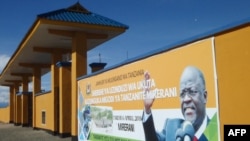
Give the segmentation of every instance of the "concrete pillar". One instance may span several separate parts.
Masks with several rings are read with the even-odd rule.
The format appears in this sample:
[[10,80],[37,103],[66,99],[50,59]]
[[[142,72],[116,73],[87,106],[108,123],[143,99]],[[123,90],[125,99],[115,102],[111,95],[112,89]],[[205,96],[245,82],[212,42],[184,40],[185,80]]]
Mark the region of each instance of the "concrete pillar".
[[33,87],[32,102],[33,107],[32,111],[33,109],[32,115],[33,113],[32,119],[32,123],[33,121],[32,126],[34,128],[36,128],[36,103],[35,94],[41,91],[41,68],[37,67],[34,67],[33,70],[33,75],[32,79],[33,83]]
[[21,110],[22,112],[21,111],[22,115],[21,120],[22,126],[28,126],[28,85],[29,81],[28,76],[23,76],[22,79],[23,79],[22,88],[23,91],[21,97]]
[[21,102],[22,104],[21,98],[21,94],[17,94],[19,95],[16,95],[16,125],[19,125],[17,126],[21,125],[21,119],[22,115]]
[[76,32],[73,37],[72,40],[72,64],[71,68],[72,74],[71,72],[72,88],[72,92],[71,90],[72,98],[71,96],[72,100],[71,122],[72,120],[71,130],[72,140],[77,140],[78,131],[78,127],[77,106],[77,97],[78,93],[77,78],[83,75],[87,74],[87,39],[85,34],[80,32]]
[[21,124],[21,106],[20,108],[21,104],[21,96],[17,95],[19,92],[19,84],[17,83],[15,83],[14,88],[14,95],[15,99],[14,97],[15,101],[14,99],[15,102],[14,107],[15,105],[14,120],[14,124],[17,126]]
[[10,105],[10,123],[14,123],[14,112],[15,106],[14,108],[15,103],[14,105],[15,101],[15,98],[14,100],[15,96],[14,91],[14,86],[10,86],[9,89],[10,87],[10,101],[9,99]]
[[59,69],[59,95],[60,115],[59,114],[60,123],[59,128],[60,126],[59,133],[60,137],[67,137],[71,136],[71,122],[68,121],[71,121],[71,114],[68,113],[71,113],[71,62],[58,62],[57,65]]
[[52,111],[53,114],[54,112],[54,127],[52,127],[53,129],[51,130],[55,132],[53,133],[58,133],[59,131],[59,69],[56,65],[56,63],[62,59],[62,55],[59,53],[54,53],[53,55],[52,53],[51,70],[51,89],[53,96],[53,97],[52,101],[54,101],[54,107],[51,107]]
[[13,114],[14,112],[13,117],[14,125],[16,125],[16,94],[19,88],[14,85],[13,96],[13,107],[14,105],[13,109],[14,111]]

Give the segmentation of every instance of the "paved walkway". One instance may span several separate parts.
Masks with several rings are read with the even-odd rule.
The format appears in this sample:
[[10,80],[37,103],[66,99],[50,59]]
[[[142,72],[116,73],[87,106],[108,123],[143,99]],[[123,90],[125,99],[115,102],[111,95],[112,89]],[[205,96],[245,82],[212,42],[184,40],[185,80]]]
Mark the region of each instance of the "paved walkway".
[[0,141],[71,141],[71,137],[65,138],[61,138],[58,136],[54,136],[50,134],[45,131],[41,130],[33,130],[33,128],[29,127],[15,126],[12,124],[8,124],[0,123]]

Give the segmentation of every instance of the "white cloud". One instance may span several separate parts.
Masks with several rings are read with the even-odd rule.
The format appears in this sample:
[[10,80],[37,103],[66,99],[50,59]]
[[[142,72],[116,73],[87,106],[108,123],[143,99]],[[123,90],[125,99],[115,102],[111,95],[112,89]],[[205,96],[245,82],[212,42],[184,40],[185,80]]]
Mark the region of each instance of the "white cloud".
[[6,65],[10,58],[10,56],[4,55],[0,55],[0,72],[2,72],[2,71]]
[[9,87],[0,86],[0,105],[3,104],[8,104],[9,102]]
[[[9,87],[0,86],[0,105],[4,104],[8,104],[9,102]],[[2,71],[6,65],[10,58],[9,56],[5,55],[0,55],[0,72],[2,72]]]

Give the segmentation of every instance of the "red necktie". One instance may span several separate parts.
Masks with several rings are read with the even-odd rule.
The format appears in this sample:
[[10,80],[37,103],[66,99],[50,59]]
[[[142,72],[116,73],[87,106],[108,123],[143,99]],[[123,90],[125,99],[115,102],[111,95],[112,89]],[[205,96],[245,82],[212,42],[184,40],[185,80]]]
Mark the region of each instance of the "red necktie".
[[195,136],[194,135],[193,141],[198,141],[197,137]]

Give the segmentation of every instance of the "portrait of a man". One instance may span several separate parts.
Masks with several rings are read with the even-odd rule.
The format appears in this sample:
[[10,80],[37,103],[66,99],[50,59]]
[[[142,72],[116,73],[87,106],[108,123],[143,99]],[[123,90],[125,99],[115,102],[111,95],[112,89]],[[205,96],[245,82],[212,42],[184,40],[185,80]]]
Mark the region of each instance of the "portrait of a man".
[[[200,69],[194,66],[187,66],[183,71],[181,75],[179,85],[180,89],[179,90],[180,108],[183,118],[166,118],[165,123],[161,131],[156,131],[155,129],[153,116],[152,111],[152,107],[155,100],[152,96],[145,96],[150,98],[144,98],[144,107],[142,119],[145,136],[145,141],[174,141],[178,140],[181,141],[186,139],[191,140],[206,141],[207,139],[203,133],[207,127],[210,120],[206,112],[206,107],[208,95],[206,88],[206,83],[204,75]],[[146,89],[144,95],[150,95],[149,89]],[[151,76],[149,74],[145,74],[145,79],[147,79]]]

